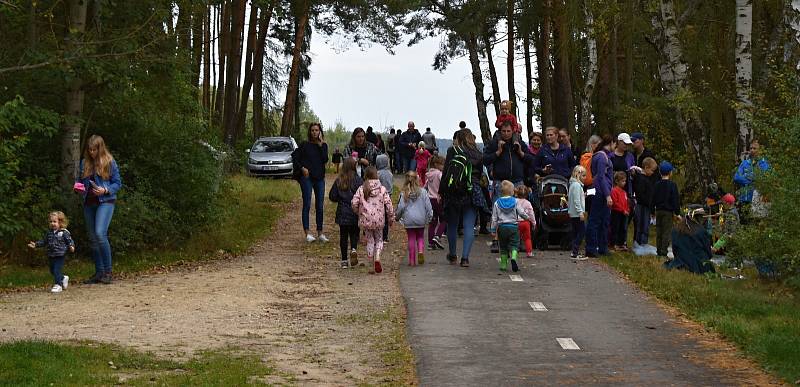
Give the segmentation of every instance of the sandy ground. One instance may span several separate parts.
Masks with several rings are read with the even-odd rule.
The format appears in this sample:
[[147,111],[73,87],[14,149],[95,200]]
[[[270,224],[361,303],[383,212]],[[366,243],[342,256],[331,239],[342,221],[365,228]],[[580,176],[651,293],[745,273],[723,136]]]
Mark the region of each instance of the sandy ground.
[[[72,285],[62,294],[52,294],[43,289],[0,296],[0,341],[24,339],[85,340],[112,343],[152,352],[160,356],[186,359],[201,350],[231,349],[256,353],[300,384],[351,385],[358,383],[407,383],[414,380],[413,369],[396,380],[386,378],[392,364],[384,364],[381,357],[386,348],[383,338],[397,332],[404,332],[405,311],[398,285],[398,263],[390,249],[397,249],[404,233],[398,228],[384,260],[385,271],[379,275],[368,275],[364,266],[344,271],[338,267],[338,231],[332,220],[333,207],[326,210],[326,230],[332,241],[326,245],[307,245],[301,237],[299,202],[287,207],[287,215],[279,220],[274,234],[254,246],[249,254],[238,258],[224,259],[164,274],[146,275],[108,285]],[[276,376],[268,382],[281,383],[291,380]]]

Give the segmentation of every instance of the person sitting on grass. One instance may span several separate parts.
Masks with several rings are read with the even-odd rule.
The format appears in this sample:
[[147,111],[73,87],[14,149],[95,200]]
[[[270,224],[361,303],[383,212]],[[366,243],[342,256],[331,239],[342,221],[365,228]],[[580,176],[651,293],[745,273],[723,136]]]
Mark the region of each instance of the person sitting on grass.
[[682,269],[687,270],[693,273],[702,274],[708,272],[714,272],[715,270],[710,260],[712,256],[710,237],[705,227],[705,210],[700,205],[694,205],[689,208],[685,217],[679,217],[675,228],[671,233],[674,258],[664,263],[664,267],[668,269]]
[[54,284],[51,289],[51,293],[60,293],[68,287],[69,280],[69,276],[63,275],[62,271],[64,266],[66,252],[75,252],[75,245],[70,233],[66,228],[68,226],[68,222],[63,212],[59,211],[54,211],[49,214],[49,229],[41,240],[35,242],[31,241],[28,245],[31,249],[46,247],[50,272],[54,278]]
[[514,184],[507,180],[503,180],[500,184],[500,191],[501,197],[496,200],[493,207],[491,228],[496,231],[500,254],[500,271],[506,271],[509,258],[511,259],[512,270],[516,273],[519,269],[517,262],[517,257],[520,239],[518,223],[520,218],[526,220],[530,220],[529,216],[526,212],[521,203],[514,196]]

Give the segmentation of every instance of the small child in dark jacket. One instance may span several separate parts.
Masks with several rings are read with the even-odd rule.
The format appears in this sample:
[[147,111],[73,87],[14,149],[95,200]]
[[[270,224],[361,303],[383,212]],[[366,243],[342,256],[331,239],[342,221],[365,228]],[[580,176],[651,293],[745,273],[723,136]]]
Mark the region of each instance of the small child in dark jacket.
[[31,241],[28,245],[31,249],[46,247],[50,271],[54,278],[54,284],[51,289],[51,293],[59,293],[68,287],[69,277],[62,273],[63,268],[67,251],[71,252],[75,252],[75,244],[71,237],[70,232],[66,229],[68,222],[64,213],[60,211],[54,211],[49,214],[49,230],[40,241]]
[[680,200],[677,185],[670,180],[672,172],[674,168],[668,161],[662,161],[659,167],[661,178],[655,185],[654,190],[652,205],[656,215],[657,243],[657,255],[662,256],[667,256],[668,250],[671,243],[671,236],[673,224],[673,217],[678,216],[680,209]]
[[634,193],[636,200],[636,206],[634,212],[634,247],[640,246],[648,248],[652,248],[649,244],[649,239],[650,219],[652,214],[651,209],[654,189],[657,177],[655,173],[658,167],[656,161],[650,157],[646,157],[642,163],[642,173],[635,176],[634,181]]
[[352,158],[343,159],[343,164],[339,175],[329,191],[329,199],[337,204],[335,221],[339,226],[340,232],[341,268],[348,268],[358,264],[357,253],[356,249],[358,244],[360,231],[358,224],[358,217],[353,210],[351,204],[353,197],[358,189],[363,183],[362,179],[356,174],[356,161]]
[[616,251],[627,251],[626,243],[627,237],[627,220],[630,213],[628,198],[625,188],[627,180],[627,175],[624,171],[619,171],[614,174],[614,186],[611,192],[612,203],[611,214],[611,240]]

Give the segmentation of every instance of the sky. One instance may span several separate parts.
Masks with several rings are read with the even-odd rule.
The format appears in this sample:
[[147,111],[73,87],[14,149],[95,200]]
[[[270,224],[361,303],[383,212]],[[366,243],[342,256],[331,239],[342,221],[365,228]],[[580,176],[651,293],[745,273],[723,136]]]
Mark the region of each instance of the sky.
[[[340,122],[348,129],[371,126],[377,130],[391,126],[405,129],[408,121],[412,119],[421,133],[430,126],[437,138],[451,138],[460,120],[464,120],[468,127],[478,133],[477,111],[469,61],[467,57],[455,59],[443,73],[432,69],[433,56],[438,50],[439,42],[438,38],[430,38],[410,48],[404,44],[394,48],[395,55],[389,54],[383,47],[376,45],[363,49],[354,46],[341,50],[346,45],[341,39],[329,41],[321,34],[315,34],[312,40],[311,50],[312,54],[311,77],[304,86],[310,105],[325,126],[329,128]],[[506,64],[504,47],[495,47],[494,55],[502,98],[507,99],[507,87],[505,73]],[[516,95],[525,96],[524,62],[518,58],[515,62]],[[519,122],[525,128],[525,104],[521,101]],[[491,127],[495,120],[494,108],[490,105],[486,107]],[[491,96],[491,86],[487,78],[484,87],[484,96]],[[487,63],[482,63],[483,72],[488,72]],[[534,128],[538,131],[538,122],[534,122]]]

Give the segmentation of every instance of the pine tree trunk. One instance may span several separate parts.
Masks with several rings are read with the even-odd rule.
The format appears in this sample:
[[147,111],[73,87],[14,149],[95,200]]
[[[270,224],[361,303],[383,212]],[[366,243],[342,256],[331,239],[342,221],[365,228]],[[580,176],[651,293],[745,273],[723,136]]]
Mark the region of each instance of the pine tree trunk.
[[181,51],[179,55],[184,55],[188,57],[191,55],[191,22],[192,10],[191,1],[187,0],[183,0],[177,2],[178,8],[178,16],[176,25],[177,45],[180,51]]
[[295,112],[299,90],[299,84],[302,47],[306,31],[306,27],[309,19],[310,4],[310,0],[302,0],[297,14],[294,46],[292,50],[292,60],[284,106],[280,132],[282,136],[287,136],[293,131]]
[[232,21],[230,34],[231,42],[229,53],[230,57],[230,65],[227,70],[226,78],[224,116],[223,117],[225,137],[224,141],[229,145],[235,144],[237,140],[236,125],[236,120],[238,111],[239,91],[238,87],[241,72],[242,40],[242,32],[244,25],[246,6],[246,0],[233,0],[232,7]]
[[[261,84],[263,77],[261,73],[263,69],[263,60],[268,29],[271,21],[273,9],[272,3],[269,3],[266,9],[261,10],[257,24],[251,16],[251,25],[259,27],[256,33],[255,28],[251,28],[250,35],[248,39],[248,51],[253,53],[248,55],[248,62],[245,66],[245,78],[242,90],[242,99],[240,104],[238,124],[238,131],[243,135],[246,117],[246,108],[250,90],[254,86],[256,81],[260,84],[257,86],[259,95],[256,102],[255,89],[253,99],[253,130],[256,131],[256,123],[255,115],[257,110],[261,116],[261,109],[263,109],[263,89]],[[262,118],[260,116],[258,124],[262,124],[260,121]]]
[[750,99],[752,80],[752,0],[736,0],[736,40],[737,46],[735,58],[736,66],[737,93],[736,116],[738,130],[736,154],[740,161],[744,159],[753,135],[751,120],[751,113],[752,103]]
[[192,85],[198,88],[201,68],[203,58],[202,54],[204,37],[203,33],[205,10],[204,6],[195,3],[192,7],[192,58],[193,62],[192,73]]
[[556,101],[554,105],[555,120],[555,125],[561,128],[565,128],[574,132],[575,124],[574,104],[572,91],[570,53],[570,47],[571,35],[567,23],[566,7],[561,0],[557,0],[558,7],[556,21],[556,28],[554,32],[554,40],[556,43],[556,49],[554,78],[555,82],[554,87],[555,92],[554,95]]
[[707,192],[710,185],[715,182],[716,174],[708,130],[704,124],[698,110],[686,107],[686,103],[678,100],[693,97],[688,85],[688,68],[683,58],[682,45],[678,36],[679,30],[676,19],[672,0],[660,0],[659,16],[653,19],[653,24],[659,35],[656,39],[662,58],[659,67],[659,73],[662,85],[672,102],[677,124],[689,158],[689,164],[685,170],[693,172],[685,174],[689,180],[684,191],[687,197],[698,196],[702,193]]
[[[62,127],[62,137],[61,158],[62,162],[60,180],[60,185],[65,192],[70,192],[76,176],[77,176],[80,157],[81,134],[82,116],[84,104],[84,98],[83,83],[79,74],[74,74],[68,85],[65,98],[65,109]],[[67,0],[68,20],[65,41],[65,52],[72,52],[79,49],[80,42],[86,30],[87,2],[80,0]]]
[[[538,29],[536,40],[537,74],[537,79],[540,96],[541,108],[541,112],[540,123],[542,128],[548,127],[553,125],[553,111],[552,84],[550,68],[550,25],[551,24],[548,7],[545,7],[542,23]],[[549,0],[544,1],[549,4]]]
[[586,24],[588,63],[587,72],[585,76],[583,92],[581,95],[581,138],[587,138],[592,131],[592,98],[598,73],[598,60],[597,45],[594,28],[594,22],[590,0],[584,0],[584,8]]
[[202,43],[203,59],[203,74],[202,97],[202,105],[207,115],[211,111],[211,89],[210,84],[212,79],[211,76],[211,31],[211,11],[210,7],[205,9],[205,14],[203,22],[203,36]]
[[530,46],[531,44],[530,34],[526,33],[523,38],[524,55],[525,63],[526,103],[526,122],[528,137],[533,133],[533,120],[534,106],[532,67]]
[[494,64],[492,50],[493,47],[492,42],[493,38],[489,31],[488,25],[486,31],[483,35],[485,54],[487,58],[493,99],[492,98],[496,116],[500,116],[500,104],[502,100],[501,98],[496,68]]
[[514,0],[507,0],[507,27],[508,31],[507,42],[507,73],[509,100],[516,111],[517,108],[515,87],[514,66],[515,45],[514,26],[514,18],[515,4]]
[[478,56],[478,38],[471,33],[463,37],[467,48],[470,63],[472,71],[472,77],[475,90],[475,95],[478,118],[482,140],[485,145],[491,141],[492,135],[490,131],[486,108],[487,103],[484,99],[483,90],[484,88],[482,72],[480,66],[480,60]]
[[[247,37],[247,47],[245,51],[245,63],[243,69],[245,78],[239,93],[240,97],[238,112],[235,121],[236,125],[235,130],[235,138],[243,138],[246,121],[248,102],[250,99],[249,95],[253,80],[252,72],[254,56],[257,49],[256,34],[259,21],[259,7],[253,4],[250,8],[250,13]],[[263,10],[261,12],[263,17]]]
[[215,93],[214,119],[221,130],[221,133],[224,138],[223,114],[225,90],[225,78],[226,62],[228,58],[230,28],[231,10],[230,3],[226,1],[220,6],[222,7],[220,17],[217,24],[219,30],[217,35],[218,37],[218,57],[217,86]]

